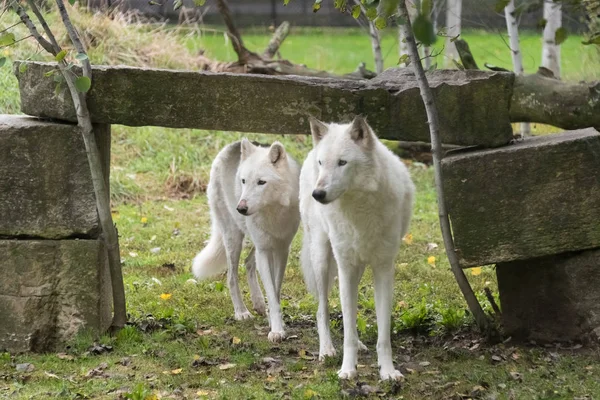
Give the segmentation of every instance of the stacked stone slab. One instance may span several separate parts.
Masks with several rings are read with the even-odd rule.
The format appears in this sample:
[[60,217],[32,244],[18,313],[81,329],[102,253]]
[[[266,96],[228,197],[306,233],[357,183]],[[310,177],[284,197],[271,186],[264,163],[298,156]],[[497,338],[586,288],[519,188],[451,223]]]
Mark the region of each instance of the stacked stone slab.
[[600,134],[592,128],[540,137],[531,138],[516,144],[495,149],[459,153],[445,158],[442,163],[448,210],[450,215],[458,258],[463,267],[496,264],[503,321],[506,332],[516,338],[543,341],[565,341],[600,337]]
[[30,117],[0,115],[0,351],[7,350],[12,352],[53,350],[82,329],[103,330],[109,326],[111,314],[110,282],[106,262],[106,252],[99,238],[99,228],[94,195],[84,144],[80,134],[74,125],[45,121]]

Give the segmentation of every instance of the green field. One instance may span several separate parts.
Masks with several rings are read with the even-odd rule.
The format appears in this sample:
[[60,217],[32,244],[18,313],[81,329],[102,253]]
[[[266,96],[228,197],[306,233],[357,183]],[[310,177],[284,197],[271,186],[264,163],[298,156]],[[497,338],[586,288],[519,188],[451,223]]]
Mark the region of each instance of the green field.
[[[224,277],[208,282],[194,282],[189,271],[191,260],[209,236],[209,216],[204,192],[212,159],[225,144],[245,136],[239,133],[114,126],[111,180],[114,219],[119,231],[131,325],[114,337],[83,335],[56,354],[34,355],[0,354],[0,398],[21,399],[76,398],[162,398],[283,399],[338,398],[342,393],[359,395],[357,382],[338,382],[336,371],[342,361],[340,356],[321,364],[313,358],[318,349],[315,319],[316,303],[304,288],[298,260],[301,233],[295,238],[284,282],[282,303],[289,340],[274,346],[267,341],[267,321],[262,317],[242,322],[233,321],[233,310]],[[379,389],[372,397],[412,399],[433,398],[561,399],[594,398],[600,395],[600,375],[597,350],[588,348],[518,347],[509,342],[495,345],[486,344],[478,335],[448,266],[439,230],[432,169],[422,164],[407,161],[418,191],[411,232],[397,258],[393,335],[395,362],[407,378],[400,386],[378,383],[375,353],[376,331],[370,273],[365,274],[359,296],[359,328],[361,339],[370,349],[360,357],[359,380]],[[76,18],[96,40],[89,56],[96,63],[194,69],[194,56],[202,48],[208,56],[221,60],[232,60],[235,54],[219,28],[204,31],[143,26],[76,14]],[[369,39],[357,29],[293,30],[281,49],[282,56],[311,67],[338,73],[352,72],[362,60],[372,67]],[[600,67],[591,61],[592,51],[580,45],[581,38],[572,36],[563,45],[563,78],[570,80],[600,78]],[[510,55],[499,33],[465,32],[465,36],[478,61],[510,67]],[[18,90],[9,65],[0,68],[0,112],[18,113]],[[282,135],[245,135],[266,143],[278,139],[300,161],[312,147],[310,137]],[[486,311],[491,311],[482,289],[487,286],[497,295],[494,267],[466,271],[467,275]],[[523,36],[523,52],[528,72],[534,72],[541,56],[541,38],[532,32]],[[331,312],[335,346],[341,353],[342,332],[338,291],[333,289]],[[382,44],[387,66],[394,66],[398,58],[395,32],[386,30]],[[29,43],[19,47],[0,50],[11,59],[45,59]],[[269,39],[268,33],[244,33],[246,46],[261,51]],[[87,351],[94,342],[112,346],[113,351],[97,355]],[[17,371],[16,364],[33,363],[34,371]],[[13,23],[10,15],[0,20],[0,30]],[[249,306],[247,283],[241,283]]]

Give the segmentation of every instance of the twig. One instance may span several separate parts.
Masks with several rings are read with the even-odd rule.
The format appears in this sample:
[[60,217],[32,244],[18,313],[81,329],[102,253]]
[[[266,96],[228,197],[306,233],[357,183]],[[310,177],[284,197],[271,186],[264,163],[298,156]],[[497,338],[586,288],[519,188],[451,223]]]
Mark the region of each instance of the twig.
[[0,46],[0,49],[13,46],[18,43],[29,38],[33,37],[33,35],[29,35],[29,36],[24,37],[18,40],[17,40],[10,44],[2,46]]
[[[63,0],[56,0],[59,12],[66,28],[70,38],[74,45],[78,53],[82,54],[86,54],[86,51],[82,43],[76,30],[72,24],[69,17],[64,4]],[[81,61],[82,63],[83,75],[92,80],[92,75],[91,64],[88,57]],[[28,0],[28,2],[33,2],[33,0]]]
[[442,146],[439,136],[439,124],[438,111],[422,65],[420,61],[417,46],[412,31],[411,23],[405,2],[401,0],[399,4],[400,15],[403,19],[402,31],[408,46],[409,55],[411,59],[416,78],[427,114],[430,132],[434,166],[439,218],[447,256],[456,280],[481,332],[490,333],[490,327],[489,322],[459,264],[454,245],[448,214],[446,209],[441,172]]
[[[22,21],[20,21],[2,30],[0,30],[0,33],[3,33],[18,25],[22,23]],[[0,15],[1,17],[1,13]]]
[[36,17],[42,26],[46,34],[56,53],[60,52],[61,50],[52,32],[46,22],[39,9],[33,0],[27,0],[27,2]]
[[484,290],[486,297],[488,300],[495,314],[500,315],[501,315],[501,313],[500,309],[496,303],[492,293],[489,287],[485,287]]
[[40,34],[28,15],[16,0],[11,1],[11,6],[15,12],[28,29],[31,34],[44,49],[51,54],[55,56],[59,53],[54,49],[53,45]]

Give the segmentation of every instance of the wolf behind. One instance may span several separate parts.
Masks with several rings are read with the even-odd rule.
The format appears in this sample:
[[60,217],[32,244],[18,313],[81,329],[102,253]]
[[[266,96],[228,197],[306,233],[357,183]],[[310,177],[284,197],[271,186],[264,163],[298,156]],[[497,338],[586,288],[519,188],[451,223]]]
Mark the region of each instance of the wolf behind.
[[357,352],[362,345],[358,339],[356,326],[359,282],[367,265],[371,266],[373,272],[378,333],[377,352],[381,379],[400,379],[403,375],[393,367],[391,345],[391,313],[393,299],[395,260],[402,238],[407,232],[411,216],[415,189],[405,165],[382,144],[362,117],[356,117],[351,124],[326,124],[313,118],[310,122],[314,146],[303,165],[300,178],[300,207],[304,232],[301,260],[307,288],[318,298],[317,325],[320,343],[319,358],[335,355],[329,328],[328,294],[334,277],[338,274],[343,319],[344,337],[342,366],[338,373],[340,378],[347,379],[357,375]]
[[246,260],[247,274],[253,307],[258,314],[266,315],[267,311],[256,273],[257,266],[266,293],[269,307],[270,331],[268,337],[270,341],[281,341],[285,335],[280,306],[280,293],[291,242],[297,231],[300,220],[298,195],[300,165],[286,153],[282,143],[276,142],[267,148],[256,146],[246,139],[227,146],[219,153],[212,164],[207,193],[211,219],[211,236],[208,244],[193,260],[192,273],[200,279],[216,275],[227,269],[228,273],[228,283],[236,320],[241,320],[253,317],[243,302],[238,282],[238,265],[245,235],[249,236],[254,246]]

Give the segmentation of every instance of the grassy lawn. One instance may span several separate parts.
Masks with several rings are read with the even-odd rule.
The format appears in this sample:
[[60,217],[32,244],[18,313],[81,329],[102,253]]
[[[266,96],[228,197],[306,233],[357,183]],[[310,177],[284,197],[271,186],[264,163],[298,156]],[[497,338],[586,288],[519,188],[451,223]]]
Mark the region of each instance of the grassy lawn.
[[[233,321],[233,310],[224,278],[196,283],[189,271],[192,257],[202,248],[210,231],[205,189],[212,159],[224,145],[245,135],[235,133],[114,126],[111,186],[114,218],[119,230],[131,325],[114,337],[83,334],[56,353],[40,355],[0,354],[0,398],[19,399],[211,398],[232,399],[286,399],[337,398],[341,395],[405,399],[442,398],[554,399],[595,398],[600,395],[600,374],[597,349],[574,346],[515,346],[510,340],[498,345],[486,344],[476,333],[445,256],[438,225],[432,170],[423,164],[407,162],[417,187],[417,200],[410,232],[397,258],[393,335],[395,363],[407,377],[401,385],[378,383],[375,352],[376,334],[373,293],[369,271],[363,279],[359,296],[359,333],[370,352],[360,355],[359,382],[338,382],[336,372],[341,364],[341,355],[322,364],[315,360],[318,344],[315,320],[316,302],[305,290],[299,266],[301,231],[294,241],[284,281],[282,305],[289,338],[277,346],[267,342],[268,322],[262,317],[242,322]],[[210,58],[233,60],[233,51],[220,32],[206,31],[200,36],[189,28],[166,31],[77,14],[77,18],[97,40],[90,54],[93,62],[193,69],[193,55],[202,48]],[[282,56],[315,68],[341,73],[353,71],[361,60],[372,66],[368,38],[357,30],[293,30],[282,48]],[[572,36],[563,45],[564,79],[573,80],[600,78],[600,67],[587,60],[591,50],[580,46],[580,38]],[[464,33],[478,61],[510,67],[510,55],[499,35],[480,32]],[[18,91],[8,65],[0,69],[0,112],[18,113]],[[312,145],[310,138],[304,136],[251,134],[246,137],[265,142],[281,140],[293,156],[302,161]],[[491,311],[482,289],[489,287],[497,295],[496,277],[492,266],[467,271],[467,275],[486,310]],[[541,37],[532,33],[522,37],[527,72],[534,72],[541,54]],[[342,327],[337,287],[331,297],[332,330],[335,346],[341,353]],[[397,62],[395,32],[387,31],[382,41],[387,67]],[[0,50],[12,59],[23,58],[44,59],[29,46]],[[248,48],[263,49],[269,35],[249,32],[243,36]],[[0,30],[12,24],[11,16],[2,16]],[[241,282],[246,302],[250,306],[247,283]]]

